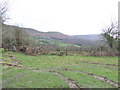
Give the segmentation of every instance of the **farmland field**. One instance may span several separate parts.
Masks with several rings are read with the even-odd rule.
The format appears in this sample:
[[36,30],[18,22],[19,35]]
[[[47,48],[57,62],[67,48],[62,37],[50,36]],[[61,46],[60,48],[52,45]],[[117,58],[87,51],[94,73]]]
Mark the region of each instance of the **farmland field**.
[[95,57],[89,56],[91,57],[85,56],[66,56],[48,55],[32,56],[26,55],[22,53],[6,52],[5,51],[2,55],[2,56],[0,59],[1,62],[0,63],[2,66],[2,75],[1,73],[2,79],[2,84],[1,84],[3,88],[117,88],[119,84],[118,81],[118,71],[119,73],[118,64],[118,57]]
[[41,39],[36,39],[38,40],[40,44],[46,45],[50,44],[48,45],[53,45],[61,47],[66,47],[70,46],[77,47],[82,47],[80,46],[75,44],[65,43],[61,41],[57,40],[53,40]]

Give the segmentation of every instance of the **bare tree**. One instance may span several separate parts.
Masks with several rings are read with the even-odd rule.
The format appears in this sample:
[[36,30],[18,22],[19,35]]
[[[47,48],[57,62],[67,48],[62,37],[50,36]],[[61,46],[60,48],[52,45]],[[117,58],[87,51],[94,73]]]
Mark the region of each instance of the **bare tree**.
[[20,51],[20,48],[24,46],[28,46],[30,44],[29,40],[30,41],[28,37],[30,36],[27,34],[28,33],[23,30],[22,29],[22,28],[16,26],[12,27],[14,28],[14,30],[12,34],[13,34],[14,42],[13,46],[16,46],[17,50]]
[[[4,0],[1,0],[0,3],[0,35],[1,33],[0,38],[0,47],[4,46],[3,45],[3,38],[5,39],[6,35],[5,31],[4,33],[3,30],[3,23],[6,22],[7,18],[8,19],[7,11],[8,13],[8,1]],[[4,36],[5,37],[3,37],[3,36]]]
[[110,26],[104,29],[103,28],[103,33],[101,34],[107,43],[112,49],[114,45],[118,40],[118,36],[119,32],[118,29],[118,25],[112,22]]
[[0,18],[2,19],[2,23],[3,23],[8,19],[9,19],[7,14],[8,10],[8,1],[2,1],[4,0],[0,1]]

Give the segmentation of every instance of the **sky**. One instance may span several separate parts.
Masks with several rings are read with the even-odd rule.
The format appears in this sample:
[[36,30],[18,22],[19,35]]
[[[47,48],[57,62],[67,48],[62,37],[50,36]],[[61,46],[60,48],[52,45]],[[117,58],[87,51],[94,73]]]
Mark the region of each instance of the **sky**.
[[117,21],[118,15],[118,1],[120,0],[10,0],[10,6],[9,15],[10,19],[8,22],[8,24],[14,25],[18,25],[24,27],[36,29],[36,30],[45,32],[50,31],[55,31],[70,35],[78,35],[93,34],[97,34],[101,33],[103,28],[107,26],[112,22],[110,21]]

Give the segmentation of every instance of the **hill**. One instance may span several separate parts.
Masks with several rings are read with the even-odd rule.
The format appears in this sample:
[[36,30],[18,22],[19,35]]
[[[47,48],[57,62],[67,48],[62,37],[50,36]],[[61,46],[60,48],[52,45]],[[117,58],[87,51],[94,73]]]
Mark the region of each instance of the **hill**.
[[101,38],[100,34],[91,34],[87,35],[73,35],[73,37],[78,38],[84,39],[85,40],[96,41],[101,40]]
[[75,45],[82,46],[86,46],[95,45],[97,41],[98,42],[100,39],[99,34],[97,35],[98,34],[92,35],[74,35],[72,36],[68,35],[58,32],[44,32],[38,31],[34,29],[21,27],[14,26],[8,25],[3,25],[4,32],[5,30],[9,30],[9,31],[16,28],[20,29],[27,32],[30,36],[31,37],[35,38],[39,40],[41,42],[42,39],[42,43],[47,42],[47,45],[49,42],[49,44],[53,43],[52,44],[60,43],[59,44],[61,43],[61,45],[58,45],[60,46],[62,45],[63,46],[69,45],[68,46],[72,44],[72,45],[77,46]]
[[38,31],[34,29],[28,28],[21,28],[24,30],[31,36],[36,37],[50,39],[56,39],[60,40],[63,39],[67,39],[71,37],[71,36],[63,34],[59,32],[44,32]]
[[100,39],[100,35],[99,34],[87,35],[74,35],[72,36],[68,35],[58,32],[44,32],[38,31],[34,29],[26,28],[24,28],[22,29],[29,33],[32,37],[40,39],[44,39],[46,42],[46,38],[48,42],[48,40],[53,40],[57,41],[55,40],[62,42],[62,43],[66,43],[73,44],[81,46],[84,45],[82,46],[87,45],[85,46],[90,45],[95,45],[97,41],[98,42]]

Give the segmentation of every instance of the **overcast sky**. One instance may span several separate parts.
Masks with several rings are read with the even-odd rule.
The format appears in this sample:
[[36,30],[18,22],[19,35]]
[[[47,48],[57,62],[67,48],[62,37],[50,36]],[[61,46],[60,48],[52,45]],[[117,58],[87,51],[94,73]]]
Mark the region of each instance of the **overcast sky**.
[[118,14],[118,1],[120,0],[10,0],[10,17],[11,18],[9,24],[18,24],[21,26],[29,28],[33,28],[37,30],[46,32],[47,31],[56,31],[61,32],[65,34],[72,35],[95,34],[100,33],[101,33],[101,29],[110,24],[111,20],[116,20],[117,22]]

